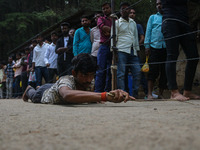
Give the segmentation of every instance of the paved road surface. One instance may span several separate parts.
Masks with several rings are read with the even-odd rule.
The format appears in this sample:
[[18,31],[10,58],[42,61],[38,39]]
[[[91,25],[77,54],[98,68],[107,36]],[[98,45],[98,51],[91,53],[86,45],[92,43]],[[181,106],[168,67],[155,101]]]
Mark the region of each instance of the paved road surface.
[[78,105],[53,105],[26,103],[21,100],[15,100],[0,100],[0,150],[200,150],[200,101],[196,100],[185,102],[172,101],[146,102],[132,102],[117,104],[108,103],[104,104]]

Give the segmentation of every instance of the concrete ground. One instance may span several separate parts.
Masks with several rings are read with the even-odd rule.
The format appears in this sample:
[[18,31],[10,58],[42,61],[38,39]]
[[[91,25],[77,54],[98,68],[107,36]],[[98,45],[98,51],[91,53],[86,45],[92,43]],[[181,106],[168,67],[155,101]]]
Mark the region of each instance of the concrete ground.
[[138,102],[131,102],[116,104],[111,103],[83,105],[57,105],[35,104],[28,102],[24,102],[21,100],[11,99],[13,100],[0,100],[0,150],[69,150],[132,150],[200,150],[200,101],[196,100],[186,101],[188,102],[168,101]]

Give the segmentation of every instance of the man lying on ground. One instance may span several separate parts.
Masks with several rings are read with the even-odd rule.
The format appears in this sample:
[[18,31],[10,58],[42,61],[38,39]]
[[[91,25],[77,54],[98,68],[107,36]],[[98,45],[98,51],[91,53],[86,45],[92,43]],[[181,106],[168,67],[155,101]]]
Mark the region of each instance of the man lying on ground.
[[33,103],[58,104],[76,104],[87,103],[96,102],[107,101],[117,103],[122,102],[122,101],[126,102],[129,100],[133,100],[136,98],[129,96],[129,94],[128,93],[121,90],[115,90],[108,92],[99,93],[91,92],[94,86],[93,80],[96,70],[96,65],[92,57],[88,54],[78,54],[72,61],[73,68],[72,72],[72,75],[67,75],[62,77],[54,84],[45,84],[40,87],[36,90],[32,87],[30,86],[29,85],[23,95],[23,100],[27,102],[29,98]]

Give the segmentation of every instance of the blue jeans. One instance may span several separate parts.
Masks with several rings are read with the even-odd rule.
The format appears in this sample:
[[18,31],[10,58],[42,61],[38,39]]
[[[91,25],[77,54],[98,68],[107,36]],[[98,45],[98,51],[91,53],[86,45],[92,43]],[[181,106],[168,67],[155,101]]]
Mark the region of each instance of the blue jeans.
[[27,90],[26,93],[26,94],[30,100],[34,103],[41,103],[41,99],[44,92],[46,90],[52,87],[54,85],[51,83],[47,84],[45,84],[41,86],[36,90],[32,87]]
[[[196,41],[195,34],[190,34],[188,35],[168,40],[166,40],[167,57],[167,61],[176,61],[179,55],[179,45],[180,43],[187,58],[188,59],[193,58],[197,58],[199,57],[197,47]],[[162,31],[165,39],[186,33],[188,33],[192,31],[189,25],[184,24],[181,22],[170,20],[168,20],[162,23]],[[187,63],[185,71],[184,90],[186,90],[191,91],[192,89],[193,80],[195,75],[196,69],[198,62],[198,60],[189,60],[191,61],[187,61]],[[176,80],[176,62],[172,63],[166,63],[166,72],[168,84],[168,88],[171,90],[177,90],[178,88]]]
[[102,92],[107,91],[107,92],[111,90],[111,73],[110,68],[112,61],[112,53],[110,51],[110,47],[106,45],[101,45],[98,52],[97,56],[97,60],[98,70],[96,71],[95,88],[95,92]]
[[48,71],[47,67],[45,67],[37,66],[36,68],[35,66],[36,80],[36,86],[41,86],[42,84],[42,77],[44,77],[46,84],[48,81]]
[[134,97],[136,97],[138,96],[138,92],[140,81],[140,72],[141,68],[139,64],[140,64],[139,59],[138,57],[132,54],[130,54],[122,52],[118,52],[118,61],[117,78],[117,85],[118,89],[121,89],[125,91],[125,75],[126,65],[129,64],[133,64],[129,66],[131,72],[133,77],[133,92],[132,92]]

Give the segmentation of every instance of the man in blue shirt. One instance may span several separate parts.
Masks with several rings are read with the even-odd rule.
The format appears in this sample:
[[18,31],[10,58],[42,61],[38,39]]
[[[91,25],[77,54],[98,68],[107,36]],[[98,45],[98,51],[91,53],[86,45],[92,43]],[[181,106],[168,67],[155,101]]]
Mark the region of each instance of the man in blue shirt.
[[91,52],[92,44],[90,40],[90,27],[89,29],[90,22],[88,17],[86,16],[82,16],[81,19],[81,23],[82,27],[76,30],[74,37],[73,46],[73,52],[74,56],[75,56],[81,53],[88,53],[90,54]]
[[[166,46],[164,40],[162,42],[162,39],[164,39],[163,35],[161,31],[162,19],[162,9],[161,0],[157,0],[156,3],[156,7],[158,11],[156,14],[150,16],[149,20],[148,20],[145,38],[144,45],[145,43],[145,51],[147,56],[151,56],[149,57],[149,61],[150,63],[155,62],[162,62],[166,61]],[[162,64],[155,64],[149,65],[150,69],[148,75],[148,97],[147,97],[149,100],[154,98],[153,97],[152,94],[154,83],[156,79],[160,74],[159,83],[159,98],[163,98],[163,92],[167,87],[167,82],[165,70],[165,65],[164,63]]]

